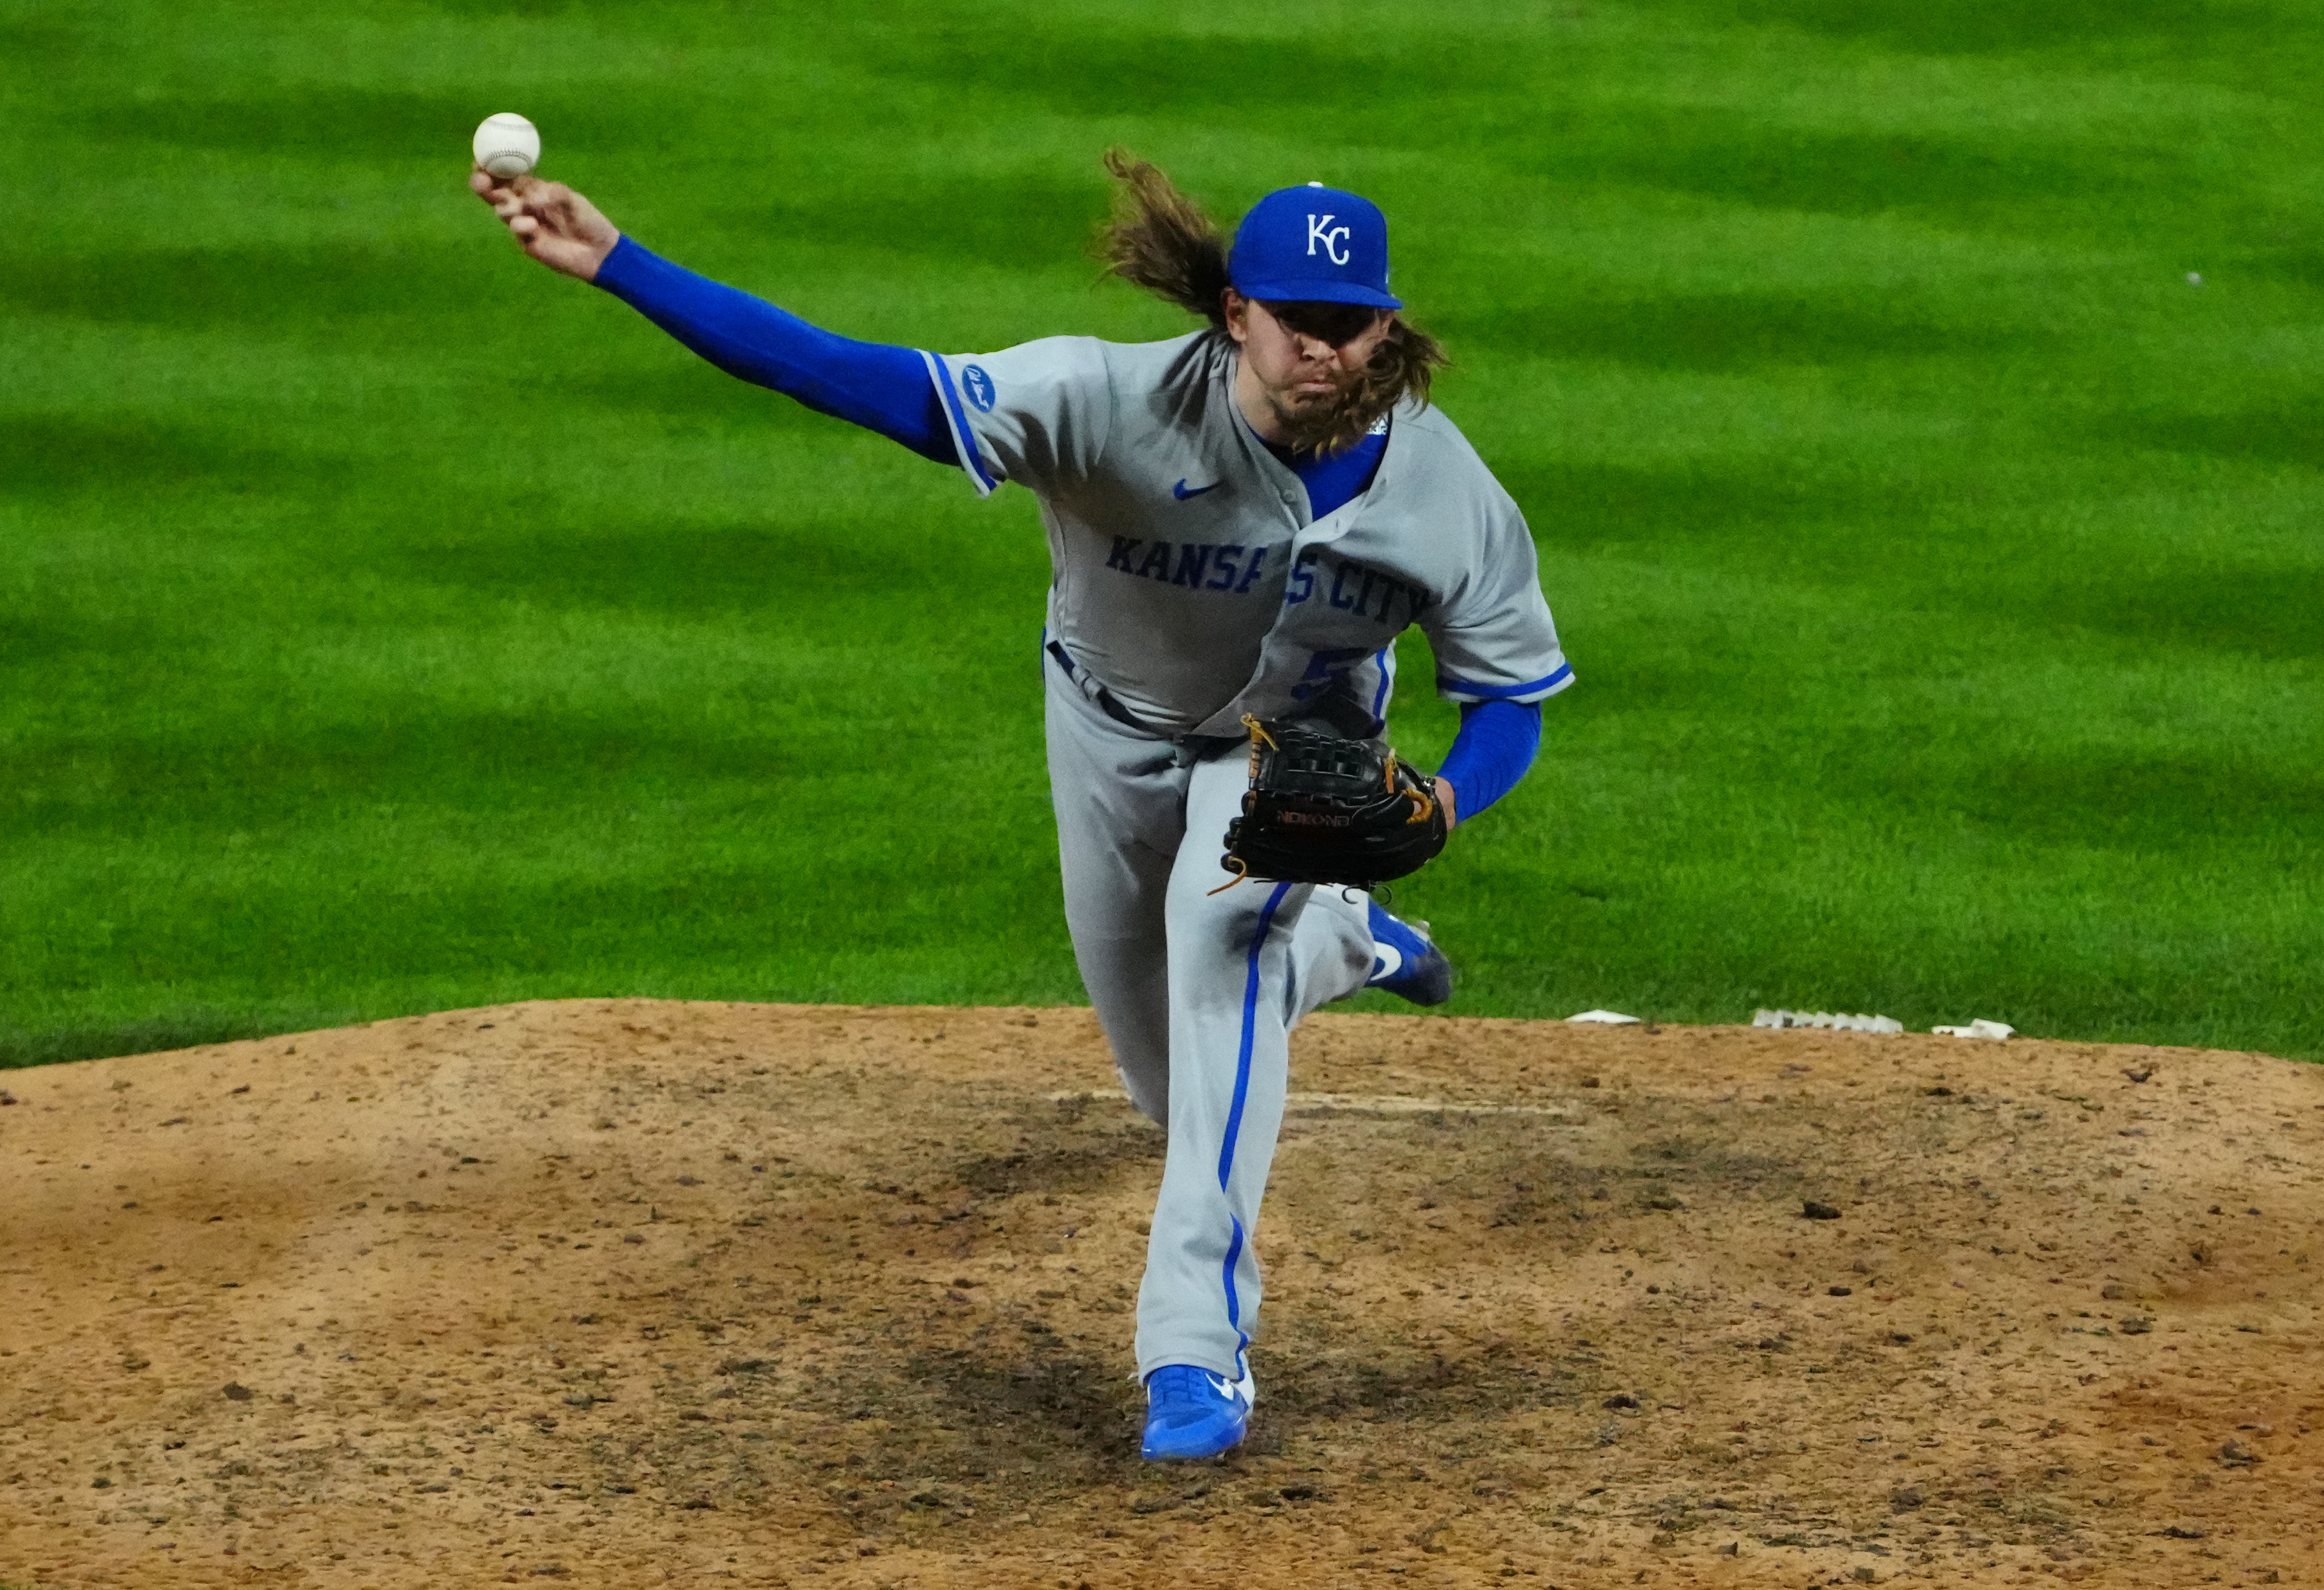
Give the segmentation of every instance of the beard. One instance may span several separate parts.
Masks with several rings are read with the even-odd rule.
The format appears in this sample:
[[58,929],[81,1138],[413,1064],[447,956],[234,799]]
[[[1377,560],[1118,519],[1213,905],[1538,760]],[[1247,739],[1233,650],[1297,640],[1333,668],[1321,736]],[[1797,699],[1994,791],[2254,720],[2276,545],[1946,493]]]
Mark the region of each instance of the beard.
[[1435,339],[1410,326],[1400,315],[1391,318],[1387,333],[1362,368],[1329,373],[1330,389],[1309,393],[1269,392],[1267,401],[1289,436],[1292,449],[1332,456],[1352,447],[1400,402],[1409,402],[1421,408],[1428,404],[1434,373],[1446,363],[1444,352]]
[[1402,382],[1383,379],[1369,366],[1356,371],[1332,373],[1330,389],[1323,391],[1270,393],[1268,402],[1289,434],[1292,449],[1329,455],[1342,451],[1361,439],[1403,394]]

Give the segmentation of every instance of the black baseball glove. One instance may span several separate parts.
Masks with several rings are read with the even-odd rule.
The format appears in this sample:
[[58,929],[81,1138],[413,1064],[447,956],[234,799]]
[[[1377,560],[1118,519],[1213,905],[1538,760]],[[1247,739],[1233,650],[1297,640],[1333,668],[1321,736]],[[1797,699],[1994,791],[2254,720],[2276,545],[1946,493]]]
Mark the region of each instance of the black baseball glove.
[[1418,773],[1378,740],[1347,738],[1315,720],[1265,721],[1246,716],[1243,722],[1250,735],[1250,785],[1243,801],[1243,815],[1228,825],[1222,866],[1242,877],[1367,887],[1414,873],[1443,850],[1448,828],[1431,779]]

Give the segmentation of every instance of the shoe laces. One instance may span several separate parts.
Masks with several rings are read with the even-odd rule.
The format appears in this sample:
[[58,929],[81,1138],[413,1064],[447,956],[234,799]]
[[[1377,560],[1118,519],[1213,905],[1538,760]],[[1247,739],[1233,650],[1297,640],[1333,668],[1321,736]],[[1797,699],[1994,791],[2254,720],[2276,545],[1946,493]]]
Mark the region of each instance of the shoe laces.
[[1167,1365],[1155,1371],[1148,1382],[1151,1414],[1205,1414],[1237,1400],[1231,1394],[1222,1394],[1220,1384],[1231,1384],[1230,1378],[1194,1365]]

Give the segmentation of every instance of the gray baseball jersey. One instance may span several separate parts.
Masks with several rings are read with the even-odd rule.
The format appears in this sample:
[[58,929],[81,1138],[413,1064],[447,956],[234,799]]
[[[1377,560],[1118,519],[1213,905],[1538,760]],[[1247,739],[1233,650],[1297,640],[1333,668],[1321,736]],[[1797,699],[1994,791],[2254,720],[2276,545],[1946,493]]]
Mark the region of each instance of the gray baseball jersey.
[[982,495],[1013,480],[1040,497],[1053,559],[1049,636],[1138,719],[1170,735],[1234,735],[1241,716],[1331,716],[1353,733],[1377,733],[1393,685],[1395,636],[1416,623],[1438,658],[1440,693],[1457,701],[1539,701],[1571,683],[1522,514],[1450,420],[1434,408],[1400,407],[1371,486],[1339,510],[1311,522],[1304,484],[1255,437],[1234,403],[1235,347],[1223,335],[1204,332],[1139,346],[1058,337],[983,356],[927,356],[964,469]]
[[1288,1030],[1313,1008],[1362,988],[1377,961],[1367,905],[1357,892],[1277,882],[1240,888],[1221,865],[1224,829],[1247,788],[1240,717],[1324,716],[1351,735],[1380,730],[1393,682],[1395,636],[1417,623],[1435,647],[1441,692],[1459,701],[1539,701],[1570,683],[1522,516],[1450,421],[1433,409],[1397,409],[1369,488],[1316,521],[1304,483],[1259,440],[1234,403],[1235,347],[1207,332],[1147,346],[1056,337],[989,355],[927,357],[963,467],[981,494],[1014,480],[1040,498],[1052,555],[1046,725],[1066,910],[1078,966],[1133,1103],[1167,1126],[1168,1144],[1139,1302],[1139,1368],[1191,1364],[1250,1385],[1245,1356],[1262,1295],[1254,1234],[1288,1084]]

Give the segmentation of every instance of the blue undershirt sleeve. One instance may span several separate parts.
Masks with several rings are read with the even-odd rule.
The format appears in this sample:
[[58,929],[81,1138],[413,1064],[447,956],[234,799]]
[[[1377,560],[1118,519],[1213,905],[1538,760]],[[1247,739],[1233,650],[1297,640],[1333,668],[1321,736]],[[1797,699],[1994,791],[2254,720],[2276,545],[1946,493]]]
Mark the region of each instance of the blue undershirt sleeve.
[[957,467],[958,456],[926,361],[918,352],[905,347],[857,341],[826,331],[750,294],[696,274],[661,258],[624,235],[600,266],[595,284],[623,300],[696,354],[730,374],[784,393],[809,408],[887,436],[932,461]]
[[1454,786],[1459,822],[1465,823],[1499,800],[1521,780],[1537,755],[1542,728],[1541,705],[1496,700],[1463,706],[1461,727],[1437,775]]

